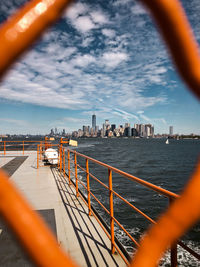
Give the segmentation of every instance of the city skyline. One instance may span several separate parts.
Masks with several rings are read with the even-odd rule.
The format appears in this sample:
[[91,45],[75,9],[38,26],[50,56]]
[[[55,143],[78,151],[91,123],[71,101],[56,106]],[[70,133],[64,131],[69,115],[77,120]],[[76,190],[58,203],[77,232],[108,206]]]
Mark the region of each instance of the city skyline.
[[[134,128],[137,129],[136,125],[144,125],[142,126],[151,125],[153,128],[153,134],[158,135],[168,135],[170,136],[175,135],[173,136],[179,135],[183,135],[185,134],[183,133],[179,133],[175,131],[174,130],[174,126],[170,125],[169,125],[167,130],[165,131],[167,132],[159,132],[155,131],[154,126],[153,124],[149,123],[139,123],[133,122],[132,124],[129,122],[121,122],[118,124],[116,124],[112,122],[111,123],[109,119],[104,119],[103,123],[99,125],[97,125],[97,115],[93,114],[91,119],[86,120],[84,120],[90,122],[87,124],[86,122],[86,125],[82,125],[76,129],[67,131],[65,127],[52,127],[49,133],[49,129],[46,133],[43,134],[38,132],[36,135],[53,135],[51,136],[61,135],[65,136],[66,135],[70,135],[74,133],[72,132],[77,132],[81,130],[85,131],[84,128],[89,130],[89,132],[93,131],[93,132],[102,130],[104,127],[104,125],[109,125],[111,130],[113,131],[112,127],[116,128],[120,128],[120,127],[124,129],[128,127],[132,129]],[[0,133],[0,137],[7,134],[12,135],[12,133],[8,132],[4,133]],[[32,134],[29,132],[25,132],[27,133],[18,133],[20,135],[23,134],[21,135]],[[190,135],[190,134],[195,135],[199,135],[199,134],[191,132],[187,134],[184,135]],[[14,134],[18,134],[16,133],[14,133]]]
[[[107,119],[105,119],[105,121],[102,125],[102,127],[98,125],[96,125],[96,115],[94,114],[93,113],[92,118],[91,125],[84,125],[80,128],[76,130],[69,133],[65,132],[65,129],[63,129],[59,132],[56,126],[54,131],[53,127],[50,132],[50,136],[58,136],[56,137],[65,136],[69,137],[71,136],[76,138],[85,137],[133,137],[138,138],[136,137],[149,138],[160,138],[164,137],[171,138],[176,138],[176,139],[180,137],[181,135],[183,139],[184,134],[182,134],[174,133],[174,126],[169,125],[168,133],[159,133],[155,134],[154,129],[154,125],[150,124],[151,123],[145,124],[140,124],[134,123],[136,124],[132,125],[129,123],[121,124],[117,126],[111,122]],[[192,134],[185,135],[185,137],[198,138],[200,137],[200,135],[198,135],[191,133]]]
[[[131,123],[125,122],[123,126],[123,124],[119,124],[118,126],[114,124],[107,119],[105,119],[104,124],[103,122],[102,127],[98,125],[96,125],[96,121],[97,117],[94,113],[91,118],[91,124],[89,125],[83,125],[76,130],[71,132],[66,133],[64,128],[63,130],[59,132],[59,135],[64,135],[62,136],[71,135],[75,137],[84,137],[82,136],[89,137],[106,137],[104,136],[110,137],[114,137],[112,136],[119,137],[126,136],[131,137],[129,136],[142,137],[154,137],[155,134],[154,129],[154,125],[150,124],[151,123],[145,124],[141,123],[143,124],[134,123],[134,125],[129,124]],[[169,126],[168,133],[157,133],[157,135],[164,135],[175,136],[180,134],[173,132],[174,126]],[[58,130],[56,126],[54,131],[53,127],[50,132],[51,137],[52,136],[56,136],[58,134]]]
[[[57,127],[60,132],[64,127],[66,132],[71,132],[79,129],[83,125],[91,125],[91,116],[95,113],[97,117],[96,125],[102,125],[107,117],[114,124],[118,125],[122,123],[154,124],[155,133],[169,133],[169,126],[174,125],[173,132],[179,134],[200,134],[200,106],[198,101],[195,97],[187,88],[176,72],[172,61],[153,21],[146,10],[137,1],[127,0],[95,1],[83,0],[73,4],[57,23],[45,33],[42,39],[22,58],[13,66],[11,71],[6,75],[0,85],[0,134],[32,134],[47,134],[51,128]],[[200,43],[199,21],[197,15],[200,11],[200,4],[198,0],[181,0],[198,42]],[[6,0],[2,0],[0,7],[0,22],[4,21],[24,0],[18,1],[10,0],[8,5]]]

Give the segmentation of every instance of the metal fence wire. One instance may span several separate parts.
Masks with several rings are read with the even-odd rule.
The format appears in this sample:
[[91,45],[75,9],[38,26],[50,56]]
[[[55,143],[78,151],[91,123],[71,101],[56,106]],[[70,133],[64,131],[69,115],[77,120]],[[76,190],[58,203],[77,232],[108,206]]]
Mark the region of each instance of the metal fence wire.
[[[52,235],[38,216],[30,207],[17,190],[10,182],[2,171],[0,171],[0,211],[4,218],[14,231],[20,238],[26,249],[32,257],[37,265],[42,266],[75,266],[71,259],[61,249]],[[165,250],[169,247],[175,246],[178,239],[185,231],[195,223],[200,216],[200,196],[199,192],[200,184],[200,163],[199,163],[186,188],[180,197],[173,201],[169,208],[151,228],[142,240],[136,255],[130,266],[138,267],[155,266]],[[196,97],[200,98],[200,55],[198,45],[195,39],[183,8],[178,0],[140,0],[149,10],[156,22],[170,52],[173,60],[179,73]],[[1,78],[20,55],[21,56],[29,47],[42,33],[42,32],[58,18],[71,1],[67,0],[33,0],[28,3],[13,15],[0,28],[0,73]],[[177,266],[176,250],[174,250],[172,266]],[[38,240],[35,231],[39,232],[43,237],[43,244]],[[22,219],[21,213],[25,214],[26,222]],[[170,232],[165,230],[170,228]],[[75,165],[77,164],[75,157]]]

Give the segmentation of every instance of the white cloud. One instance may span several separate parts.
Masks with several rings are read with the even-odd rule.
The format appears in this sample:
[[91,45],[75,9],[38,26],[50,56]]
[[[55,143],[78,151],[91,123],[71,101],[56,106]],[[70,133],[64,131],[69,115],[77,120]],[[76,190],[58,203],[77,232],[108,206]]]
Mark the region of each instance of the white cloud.
[[152,62],[154,63],[147,64],[143,67],[144,73],[144,77],[152,83],[155,83],[164,85],[165,83],[165,81],[163,79],[163,75],[167,72],[167,68],[163,66],[160,66],[160,62],[158,61],[156,62]]
[[147,13],[146,9],[141,5],[137,4],[135,5],[131,8],[131,12],[135,15],[142,15],[147,14]]
[[153,118],[154,123],[160,123],[161,122],[163,124],[167,125],[167,123],[165,119],[163,118]]
[[70,106],[71,109],[75,109],[79,106],[82,107],[87,104],[87,100],[84,100],[83,93],[75,90],[70,92],[68,89],[61,91],[57,83],[59,81],[54,82],[51,78],[41,78],[38,83],[35,81],[30,82],[29,77],[24,75],[17,71],[12,72],[14,73],[10,73],[11,77],[2,87],[0,91],[0,97],[7,99],[26,103],[30,103],[43,106],[62,108],[66,108]]
[[93,21],[94,22],[101,25],[104,24],[109,23],[109,21],[106,15],[104,14],[102,13],[104,12],[98,11],[94,11],[90,13],[90,15]]
[[147,122],[151,123],[150,122],[153,120],[149,118],[145,115],[143,114],[142,114],[140,114],[140,118],[141,118]]
[[[138,36],[134,37],[134,42],[129,43],[133,37],[132,33],[128,31],[122,31],[117,28],[122,21],[120,17],[110,20],[109,13],[104,13],[102,9],[81,3],[75,3],[68,11],[66,15],[66,21],[76,28],[81,35],[53,29],[53,31],[45,35],[44,42],[26,56],[7,77],[6,81],[2,85],[0,92],[0,97],[11,100],[44,106],[74,110],[89,110],[96,108],[101,112],[102,116],[111,115],[120,117],[126,120],[131,119],[137,120],[139,115],[134,114],[137,110],[165,102],[165,97],[161,96],[144,96],[143,93],[148,88],[148,84],[156,83],[163,84],[163,77],[167,69],[163,67],[162,60],[158,62],[148,58],[148,62],[144,64],[144,57],[148,54],[146,51],[138,52],[138,46],[140,49],[140,41],[137,40]],[[91,30],[95,29],[95,33]]]
[[133,88],[132,90],[124,88],[122,92],[122,95],[118,97],[117,102],[121,107],[125,108],[125,107],[130,110],[134,110],[136,111],[141,108],[145,108],[153,106],[157,104],[158,103],[163,103],[167,100],[166,99],[164,96],[160,96],[152,97],[151,96],[147,97],[143,96],[139,90]]
[[72,59],[70,63],[74,66],[85,67],[91,63],[94,63],[96,61],[95,57],[94,57],[90,55],[86,54],[87,55],[79,55],[76,57]]
[[82,42],[82,46],[85,47],[89,46],[92,42],[93,41],[96,39],[93,37],[89,37],[91,36],[84,38],[83,38]]
[[102,33],[107,37],[112,38],[116,35],[116,32],[114,30],[105,28],[106,29],[102,29]]
[[76,3],[72,5],[71,6],[69,9],[67,9],[65,16],[69,21],[76,29],[78,31],[84,34],[95,28],[96,28],[96,26],[91,17],[89,14],[90,13],[91,13],[90,7],[88,5],[81,3]]
[[138,122],[139,119],[137,115],[136,117],[136,115],[120,109],[119,108],[115,108],[114,111],[116,113],[124,119],[128,121],[128,120],[133,119],[137,120]]
[[128,4],[133,1],[131,0],[117,0],[113,2],[113,6],[127,5]]
[[154,76],[150,75],[149,78],[150,81],[154,83],[159,83],[157,84],[162,83],[162,81],[161,77],[157,76]]
[[147,116],[144,114],[139,114],[140,120],[146,123],[151,123],[155,125],[157,128],[159,125],[163,125],[166,126],[167,124],[166,120],[163,118],[151,118]]
[[124,61],[126,61],[128,59],[128,55],[126,53],[122,52],[115,52],[117,53],[111,52],[105,52],[102,56],[102,63],[106,65],[108,67],[114,68],[118,66],[118,65]]
[[92,21],[89,16],[80,16],[82,17],[78,17],[76,20],[75,19],[73,23],[76,29],[81,32],[84,33],[85,33],[95,28],[96,27],[94,23]]
[[[151,120],[159,125],[167,122],[163,119],[152,115],[151,119],[145,112],[148,107],[155,107],[158,114],[163,104],[169,104],[170,94],[170,89],[180,85],[175,78],[168,79],[174,70],[169,64],[169,59],[155,29],[142,6],[131,0],[114,0],[100,3],[94,2],[87,3],[77,2],[68,9],[60,23],[56,23],[44,36],[42,42],[26,55],[24,59],[17,63],[14,70],[7,76],[5,81],[1,84],[0,95],[1,99],[9,99],[15,103],[20,102],[56,108],[62,108],[68,110],[77,110],[77,114],[81,110],[85,112],[97,109],[102,119],[109,117],[127,120]],[[189,9],[189,19],[193,24],[195,33],[199,39],[198,12],[200,6],[198,0],[183,2]],[[22,1],[9,1],[4,0],[1,8],[8,14],[13,8],[13,2],[17,5]],[[78,119],[74,118],[74,122],[63,119],[62,125],[68,124],[72,125],[79,124]]]
[[158,67],[153,71],[155,75],[156,74],[162,74],[167,72],[167,69],[166,68],[162,66],[163,67]]
[[[120,49],[115,50],[118,52],[110,52],[106,51],[102,54],[95,56],[92,54],[80,54],[78,49],[70,47],[67,49],[66,56],[68,61],[64,60],[60,62],[56,59],[56,54],[59,48],[53,43],[48,45],[49,51],[53,51],[53,48],[56,48],[55,54],[51,53],[47,55],[43,48],[43,52],[31,52],[25,60],[17,65],[17,69],[11,73],[7,80],[4,84],[0,94],[2,98],[45,106],[72,109],[82,109],[96,107],[101,108],[102,102],[106,105],[111,105],[113,111],[116,105],[130,111],[151,106],[165,101],[165,97],[146,97],[142,96],[143,89],[145,82],[149,75],[145,78],[139,80],[135,75],[135,71],[131,71],[130,75],[122,72],[110,75],[110,74],[95,72],[101,68],[108,67],[112,69],[118,66],[130,57],[124,52],[119,52]],[[151,66],[146,66],[147,74],[150,68],[157,70]],[[95,70],[92,74],[85,72],[85,70]],[[60,45],[60,49],[64,54],[65,49]],[[114,96],[115,101],[115,105],[112,102]],[[158,73],[165,71],[161,69]],[[120,112],[115,109],[115,112]],[[142,65],[137,71],[141,69]],[[123,78],[125,74],[126,79]]]
[[77,30],[82,33],[85,34],[92,30],[92,29],[99,28],[101,25],[110,23],[110,21],[107,15],[103,13],[104,12],[99,9],[100,10],[94,10],[88,5],[80,3],[75,3],[77,4],[72,5],[67,11],[65,16],[76,29]]
[[75,20],[78,16],[86,14],[89,10],[89,7],[85,4],[78,2],[76,3],[71,4],[70,8],[67,9],[65,14],[63,15],[65,16],[71,20],[71,21]]

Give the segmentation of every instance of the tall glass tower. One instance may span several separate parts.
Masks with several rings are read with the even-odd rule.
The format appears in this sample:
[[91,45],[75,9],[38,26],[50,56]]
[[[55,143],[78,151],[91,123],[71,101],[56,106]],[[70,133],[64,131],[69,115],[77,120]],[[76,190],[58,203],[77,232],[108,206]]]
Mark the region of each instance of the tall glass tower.
[[92,116],[92,127],[95,131],[96,123],[96,115],[94,113]]
[[173,135],[173,126],[169,126],[169,135]]

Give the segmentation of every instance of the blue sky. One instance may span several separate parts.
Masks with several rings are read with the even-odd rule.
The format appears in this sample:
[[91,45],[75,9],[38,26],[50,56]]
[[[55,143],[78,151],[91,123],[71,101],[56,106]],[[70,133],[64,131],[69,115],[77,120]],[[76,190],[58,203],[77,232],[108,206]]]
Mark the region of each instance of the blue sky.
[[[101,127],[105,119],[109,119],[111,123],[120,124],[130,122],[132,127],[134,123],[153,123],[156,133],[168,133],[170,124],[174,126],[174,132],[181,134],[195,133],[200,135],[200,106],[198,101],[188,90],[177,74],[161,38],[147,11],[137,1],[129,0],[101,0],[94,1],[85,0],[74,3],[70,8],[54,26],[46,32],[41,40],[22,58],[14,65],[0,86],[0,134],[11,133],[23,133],[44,134],[49,133],[51,128],[64,129],[68,132],[82,128],[82,125],[91,125],[91,115],[95,112],[97,119],[97,124]],[[200,0],[181,1],[186,11],[198,42],[200,43]],[[8,15],[13,13],[17,6],[21,5],[25,1],[1,0],[0,7],[0,18],[2,22]]]

